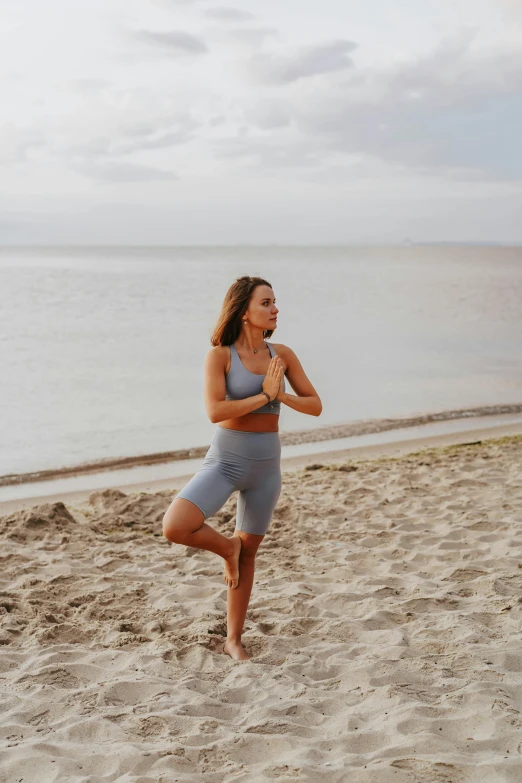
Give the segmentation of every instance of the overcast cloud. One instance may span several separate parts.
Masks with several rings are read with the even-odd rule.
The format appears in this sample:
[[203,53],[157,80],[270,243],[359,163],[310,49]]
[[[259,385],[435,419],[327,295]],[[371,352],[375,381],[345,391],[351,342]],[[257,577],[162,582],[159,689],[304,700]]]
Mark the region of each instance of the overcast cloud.
[[264,2],[243,1],[229,6],[207,0],[95,0],[80,10],[63,0],[0,3],[0,244],[65,243],[109,244],[332,243],[455,240],[522,242],[522,156],[519,139],[522,122],[522,6],[514,0],[463,0],[453,3],[373,0],[363,5],[343,0]]
[[208,8],[205,13],[207,17],[216,20],[226,22],[245,22],[255,20],[255,15],[248,12],[245,12],[237,8],[218,6]]
[[167,32],[146,30],[139,30],[134,35],[136,41],[155,47],[160,47],[163,51],[173,54],[179,53],[200,54],[208,51],[207,47],[203,40],[186,32],[178,30],[172,30]]

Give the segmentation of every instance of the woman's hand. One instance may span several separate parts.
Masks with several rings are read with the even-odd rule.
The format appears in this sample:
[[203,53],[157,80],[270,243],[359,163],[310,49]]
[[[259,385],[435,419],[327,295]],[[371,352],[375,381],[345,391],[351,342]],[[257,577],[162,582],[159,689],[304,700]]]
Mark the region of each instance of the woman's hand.
[[277,355],[271,358],[267,373],[262,385],[262,390],[267,393],[272,401],[274,400],[279,393],[282,385],[283,371],[283,366],[280,357]]
[[279,388],[276,397],[277,400],[281,402],[283,401],[283,397],[285,393],[283,385],[285,373],[285,368],[281,361],[282,370]]

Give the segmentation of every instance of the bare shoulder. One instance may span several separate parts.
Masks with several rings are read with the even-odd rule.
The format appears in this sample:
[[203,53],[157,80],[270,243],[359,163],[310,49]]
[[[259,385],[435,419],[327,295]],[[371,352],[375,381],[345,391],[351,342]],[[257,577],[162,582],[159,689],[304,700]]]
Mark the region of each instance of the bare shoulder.
[[218,345],[216,346],[212,346],[208,351],[206,357],[206,364],[213,368],[226,369],[230,355],[230,346],[224,345]]
[[277,343],[270,343],[275,350],[278,355],[283,359],[289,359],[295,355],[292,349],[288,346],[283,344]]
[[208,351],[208,355],[218,356],[227,356],[231,347],[227,345],[217,345],[211,347]]
[[278,356],[280,356],[284,366],[284,370],[285,374],[289,371],[297,359],[296,355],[290,347],[284,344],[276,343],[270,343]]

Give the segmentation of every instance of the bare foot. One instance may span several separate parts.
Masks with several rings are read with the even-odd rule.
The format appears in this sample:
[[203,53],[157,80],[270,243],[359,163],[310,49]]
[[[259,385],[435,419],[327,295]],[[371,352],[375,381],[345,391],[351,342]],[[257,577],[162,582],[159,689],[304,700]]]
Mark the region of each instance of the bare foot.
[[234,536],[230,539],[233,545],[233,552],[230,558],[225,559],[224,572],[224,580],[230,588],[237,588],[239,579],[239,559],[242,543],[240,536]]
[[250,660],[250,656],[248,656],[240,642],[233,640],[229,640],[227,639],[223,647],[223,652],[231,656],[235,660]]

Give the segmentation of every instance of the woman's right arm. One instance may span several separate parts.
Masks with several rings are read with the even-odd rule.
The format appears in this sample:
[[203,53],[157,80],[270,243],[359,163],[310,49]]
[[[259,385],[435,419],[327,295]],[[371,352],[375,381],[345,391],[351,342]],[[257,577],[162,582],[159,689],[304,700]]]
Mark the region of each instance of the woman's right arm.
[[[256,410],[268,402],[264,393],[238,400],[226,400],[226,390],[225,369],[227,357],[226,346],[215,346],[208,351],[205,361],[205,371],[204,394],[206,411],[210,421],[216,423],[241,416]],[[273,400],[279,388],[282,371],[277,369],[279,363],[279,357],[275,356],[271,361],[263,386]]]

